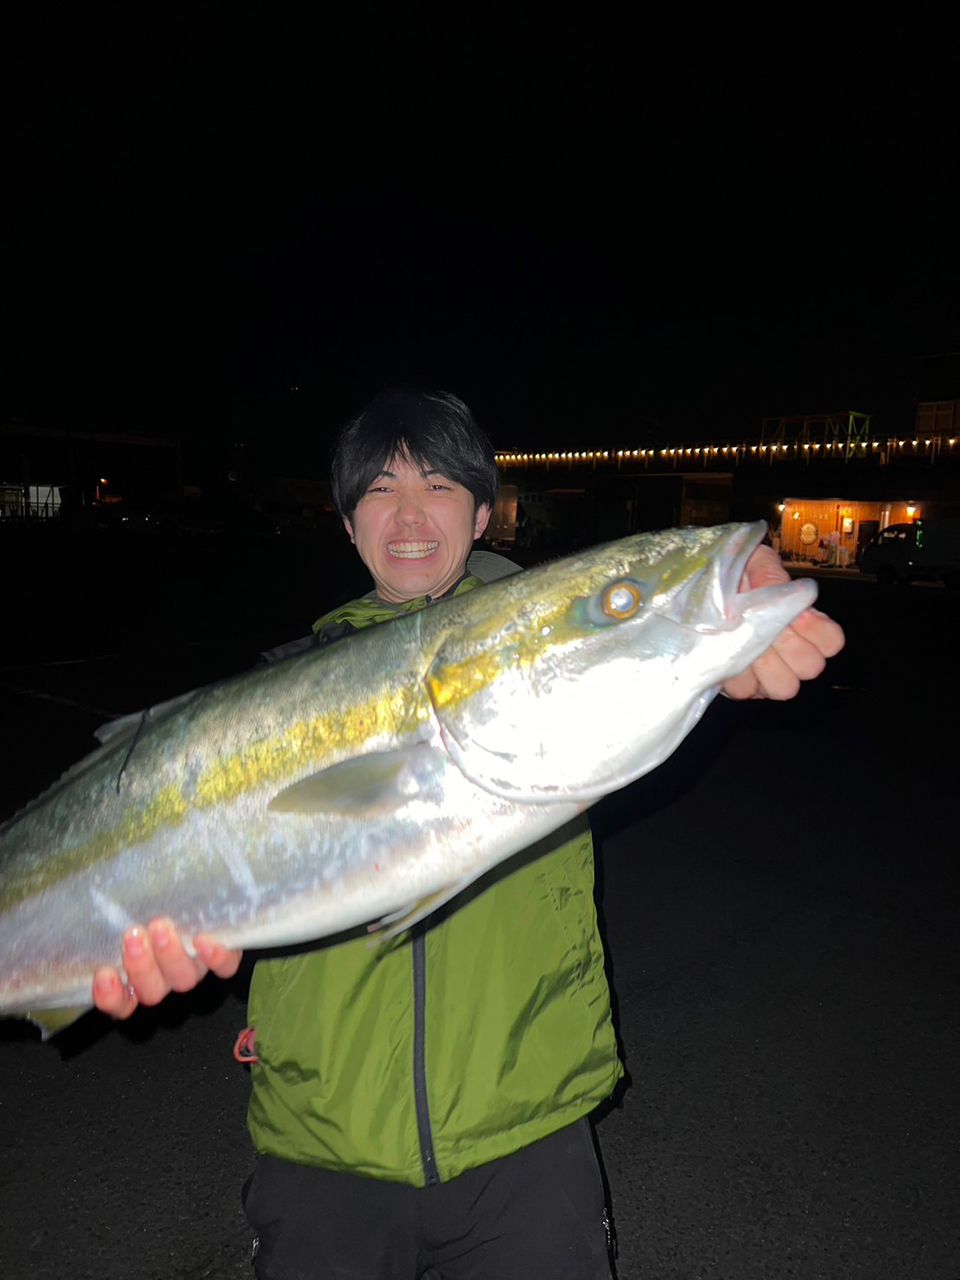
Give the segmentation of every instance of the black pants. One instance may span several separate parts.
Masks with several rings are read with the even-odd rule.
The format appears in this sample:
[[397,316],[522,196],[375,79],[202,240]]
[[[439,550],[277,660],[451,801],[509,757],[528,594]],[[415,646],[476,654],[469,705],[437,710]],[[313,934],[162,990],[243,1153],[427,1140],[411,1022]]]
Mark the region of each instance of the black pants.
[[255,1272],[259,1280],[538,1280],[610,1280],[612,1273],[608,1252],[608,1225],[602,1180],[588,1122],[583,1120],[512,1155],[466,1172],[450,1182],[422,1189],[303,1166],[261,1156],[243,1197],[247,1216],[256,1234]]

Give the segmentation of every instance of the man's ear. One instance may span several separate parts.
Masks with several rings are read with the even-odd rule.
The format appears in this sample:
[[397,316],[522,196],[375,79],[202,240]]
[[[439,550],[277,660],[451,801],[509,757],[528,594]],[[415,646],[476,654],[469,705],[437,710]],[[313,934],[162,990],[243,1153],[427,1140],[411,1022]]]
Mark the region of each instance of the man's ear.
[[474,540],[480,538],[486,529],[492,513],[492,509],[489,504],[484,503],[477,506],[475,516],[475,521]]
[[355,544],[355,538],[351,522],[350,522],[346,516],[342,517],[343,524],[351,542]]

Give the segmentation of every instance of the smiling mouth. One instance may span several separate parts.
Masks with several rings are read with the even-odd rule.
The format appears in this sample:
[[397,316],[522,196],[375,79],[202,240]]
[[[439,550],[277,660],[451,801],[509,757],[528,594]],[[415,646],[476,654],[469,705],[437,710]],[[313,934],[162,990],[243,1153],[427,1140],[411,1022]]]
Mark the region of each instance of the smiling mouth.
[[416,542],[395,542],[388,545],[389,554],[395,558],[411,560],[416,560],[424,558],[436,551],[439,545],[439,541],[418,541]]

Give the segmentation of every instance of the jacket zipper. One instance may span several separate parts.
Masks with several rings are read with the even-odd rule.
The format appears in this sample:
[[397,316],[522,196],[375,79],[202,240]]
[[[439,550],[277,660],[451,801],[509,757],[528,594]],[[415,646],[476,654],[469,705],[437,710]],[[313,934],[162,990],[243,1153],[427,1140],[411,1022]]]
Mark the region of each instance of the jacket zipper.
[[426,948],[425,932],[419,929],[414,931],[412,939],[413,980],[414,994],[414,1081],[415,1103],[421,1159],[426,1186],[435,1185],[440,1182],[433,1145],[426,1080],[425,1061]]
[[[426,937],[424,928],[414,928],[412,935],[412,947],[414,1010],[414,1060],[413,1064],[415,1105],[421,1160],[426,1186],[438,1185],[441,1181],[437,1168],[433,1143],[426,1078],[425,1057],[426,983]],[[429,607],[435,602],[428,594],[425,598],[425,606]],[[418,616],[418,625],[422,629],[422,611]]]

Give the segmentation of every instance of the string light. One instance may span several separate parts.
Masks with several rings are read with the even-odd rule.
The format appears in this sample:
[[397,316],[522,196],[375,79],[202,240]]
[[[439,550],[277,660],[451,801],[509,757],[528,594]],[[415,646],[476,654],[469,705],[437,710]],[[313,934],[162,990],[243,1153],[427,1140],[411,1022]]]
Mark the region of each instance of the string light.
[[844,440],[747,443],[733,444],[680,445],[630,448],[613,450],[499,451],[495,456],[497,464],[504,466],[525,466],[563,462],[569,465],[631,460],[646,462],[659,456],[662,460],[699,459],[706,464],[713,458],[732,458],[736,461],[759,455],[772,460],[805,457],[821,452],[858,458],[885,449],[890,452],[911,448],[918,452],[922,448],[933,455],[957,448],[960,442],[959,436],[918,437],[914,438],[888,438],[884,441]]

